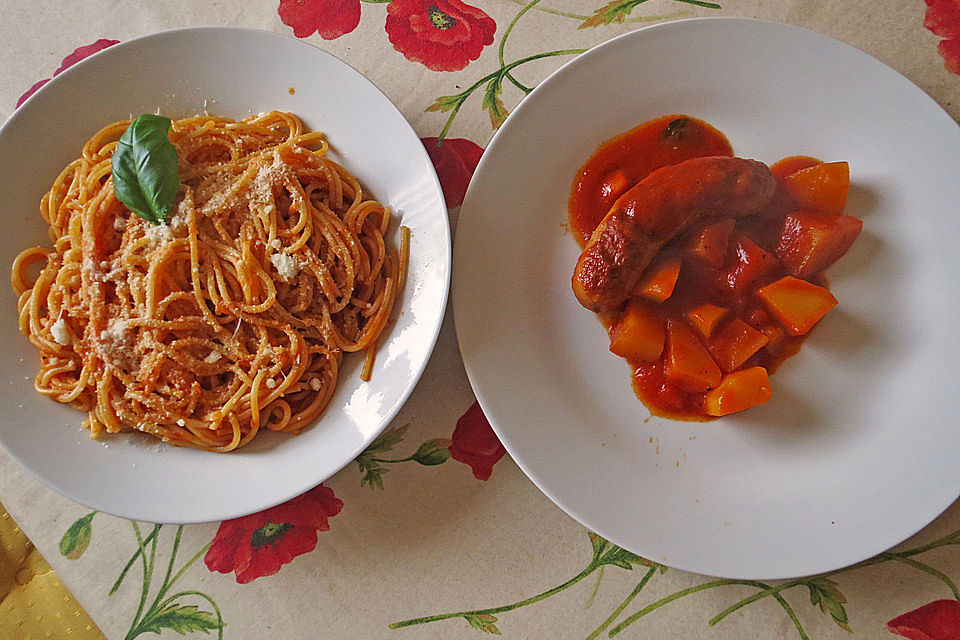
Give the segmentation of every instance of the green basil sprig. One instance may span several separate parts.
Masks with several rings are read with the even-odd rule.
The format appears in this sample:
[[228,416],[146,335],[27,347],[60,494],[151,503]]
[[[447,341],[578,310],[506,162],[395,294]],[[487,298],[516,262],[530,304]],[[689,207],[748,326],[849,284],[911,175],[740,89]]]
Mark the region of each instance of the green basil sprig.
[[112,178],[114,191],[118,199],[137,215],[155,225],[166,220],[173,206],[179,185],[177,151],[167,136],[172,124],[171,119],[151,114],[143,114],[136,118],[120,138],[112,159]]

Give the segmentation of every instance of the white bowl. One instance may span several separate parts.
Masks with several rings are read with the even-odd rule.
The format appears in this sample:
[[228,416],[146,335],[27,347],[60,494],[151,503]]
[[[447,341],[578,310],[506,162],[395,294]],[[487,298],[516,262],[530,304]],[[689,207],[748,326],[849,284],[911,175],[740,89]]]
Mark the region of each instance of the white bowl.
[[[488,146],[465,197],[457,228],[453,303],[463,361],[482,407],[512,457],[549,497],[588,527],[617,544],[656,561],[699,573],[740,578],[780,578],[823,572],[864,559],[906,539],[942,512],[960,493],[960,396],[957,392],[960,243],[960,128],[926,94],[874,58],[825,36],[786,24],[716,18],[663,23],[622,36],[581,55],[546,80],[516,109]],[[840,305],[825,318],[799,352],[772,376],[773,399],[766,405],[706,424],[651,418],[632,390],[628,366],[609,351],[606,333],[593,314],[580,307],[571,290],[571,276],[580,248],[565,227],[569,189],[578,168],[602,141],[652,118],[675,112],[702,118],[727,134],[737,154],[770,162],[797,154],[850,162],[853,185],[847,212],[864,219],[863,236],[828,274]]]
[[79,426],[84,414],[38,395],[33,386],[39,355],[17,329],[16,298],[8,286],[0,287],[3,305],[0,363],[6,376],[0,401],[0,445],[32,473],[60,494],[98,510],[143,521],[184,523],[228,519],[275,505],[320,483],[356,457],[390,422],[416,384],[434,345],[445,308],[450,268],[450,233],[443,197],[434,169],[417,135],[389,99],[361,74],[333,56],[304,42],[263,31],[229,28],[196,28],[158,33],[112,46],[58,75],[19,108],[0,130],[0,211],[8,231],[0,236],[0,254],[6,267],[23,247],[50,244],[37,205],[61,169],[80,154],[82,143],[104,125],[133,114],[160,112],[174,118],[203,112],[237,118],[275,109],[299,114],[309,128],[326,133],[335,158],[360,179],[373,196],[400,212],[400,221],[413,230],[408,284],[395,315],[397,323],[382,336],[371,382],[363,384],[358,376],[364,354],[346,355],[334,397],[321,418],[296,436],[261,431],[250,445],[226,455],[170,446],[140,434],[123,434],[94,441]]

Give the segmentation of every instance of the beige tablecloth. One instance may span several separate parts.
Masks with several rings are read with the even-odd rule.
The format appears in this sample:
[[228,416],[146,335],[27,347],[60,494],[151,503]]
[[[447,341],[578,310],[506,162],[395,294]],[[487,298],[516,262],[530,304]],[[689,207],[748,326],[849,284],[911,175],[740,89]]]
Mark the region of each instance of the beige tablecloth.
[[[108,638],[201,636],[205,631],[228,638],[478,638],[488,632],[510,638],[584,639],[618,634],[622,638],[757,639],[794,638],[892,638],[887,621],[923,606],[891,626],[912,638],[960,639],[960,597],[953,579],[960,579],[960,506],[956,505],[925,530],[890,553],[829,575],[771,584],[713,579],[656,566],[590,534],[542,495],[504,453],[476,406],[461,365],[449,313],[435,353],[410,401],[373,449],[320,487],[276,510],[235,521],[183,527],[140,524],[94,513],[53,493],[0,454],[0,498]],[[517,0],[409,0],[142,0],[136,2],[4,0],[0,27],[4,68],[0,81],[0,117],[6,118],[29,87],[99,48],[151,32],[195,25],[241,25],[306,38],[357,67],[392,98],[424,139],[448,135],[442,149],[426,140],[441,178],[454,223],[470,174],[495,127],[523,96],[521,88],[505,84],[500,105],[482,100],[482,88],[467,95],[457,113],[428,109],[438,97],[456,95],[505,64],[549,52],[514,69],[519,84],[533,86],[577,51],[654,21],[701,15],[753,16],[797,24],[831,35],[873,54],[907,76],[957,118],[960,109],[960,29],[960,2],[947,0],[719,0],[719,4],[672,0],[545,0],[528,4]],[[15,638],[16,623],[1,628]]]

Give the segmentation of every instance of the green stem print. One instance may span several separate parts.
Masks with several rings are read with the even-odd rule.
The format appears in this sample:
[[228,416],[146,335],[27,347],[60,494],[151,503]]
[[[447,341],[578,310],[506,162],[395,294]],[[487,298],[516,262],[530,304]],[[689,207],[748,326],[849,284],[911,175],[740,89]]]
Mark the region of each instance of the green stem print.
[[[166,629],[184,635],[198,631],[206,633],[216,629],[218,640],[222,640],[224,624],[219,607],[210,595],[194,590],[183,590],[165,598],[187,569],[203,556],[210,547],[209,543],[199,550],[174,572],[184,526],[177,527],[162,579],[152,600],[148,603],[153,585],[158,557],[158,546],[162,525],[154,525],[148,534],[144,536],[138,523],[131,522],[137,548],[124,566],[110,590],[109,595],[116,593],[134,565],[140,564],[142,576],[139,592],[138,605],[124,640],[131,640],[147,633],[159,634]],[[61,540],[60,549],[62,554],[69,559],[78,559],[87,548],[92,533],[91,522],[96,512],[92,512],[72,523]],[[184,603],[185,598],[195,598],[209,604],[213,612],[201,609],[198,605]]]
[[510,611],[542,601],[563,591],[576,584],[607,564],[631,571],[635,565],[648,566],[649,570],[635,590],[639,592],[652,576],[656,569],[662,567],[608,542],[595,534],[589,533],[593,553],[590,562],[577,574],[559,585],[528,598],[509,604],[487,608],[462,611],[410,619],[390,624],[390,628],[395,629],[455,618],[463,618],[470,626],[489,633],[499,635],[499,630],[494,624],[498,619],[493,615]]
[[501,98],[503,80],[510,71],[524,64],[537,60],[556,56],[575,55],[585,52],[587,49],[566,49],[547,52],[525,57],[505,65],[480,79],[463,91],[457,94],[439,97],[425,111],[438,111],[450,113],[438,137],[438,144],[446,137],[458,112],[467,99],[482,85],[486,85],[481,104],[482,108],[487,111],[493,128],[498,128],[505,120],[508,114]]
[[[468,98],[483,86],[481,108],[487,111],[493,129],[499,128],[509,113],[502,100],[503,82],[507,81],[526,96],[534,89],[515,78],[514,72],[517,68],[534,61],[557,56],[568,56],[583,53],[587,49],[577,48],[560,49],[529,55],[507,63],[505,55],[506,43],[520,19],[531,10],[539,11],[580,21],[579,29],[609,25],[613,23],[636,22],[649,22],[684,16],[684,12],[652,16],[629,17],[634,8],[650,0],[615,0],[595,10],[593,15],[583,15],[551,8],[540,5],[541,0],[508,0],[522,6],[502,34],[497,48],[499,68],[481,78],[459,93],[438,97],[425,111],[450,112],[438,136],[437,144],[441,146],[461,108]],[[707,8],[720,9],[720,4],[699,0],[672,0],[679,3]]]
[[600,626],[587,636],[586,640],[593,640],[612,624],[621,613],[640,592],[653,576],[656,570],[656,567],[651,567],[641,580],[613,612]]
[[[619,23],[643,23],[688,16],[687,12],[681,11],[665,14],[650,16],[627,17],[632,9],[646,0],[637,1],[614,1],[595,10],[593,15],[585,15],[556,9],[540,5],[536,6],[537,11],[557,16],[575,19],[581,22],[580,29],[598,26],[615,21]],[[715,9],[722,8],[719,4],[711,2],[703,2],[699,0],[674,0],[687,4]],[[605,22],[593,23],[598,15],[607,15],[614,14],[612,19]],[[507,0],[507,1],[521,6],[527,4],[524,0]]]
[[379,437],[362,453],[355,460],[361,473],[361,486],[366,485],[373,489],[384,489],[382,476],[390,470],[383,465],[396,464],[413,461],[425,466],[433,466],[441,464],[447,460],[450,456],[449,448],[452,442],[448,439],[438,438],[424,441],[413,454],[400,458],[385,458],[379,457],[393,450],[397,445],[401,443],[409,425],[404,425],[386,432]]
[[[796,587],[804,587],[808,593],[811,604],[830,616],[834,623],[846,631],[851,631],[845,606],[847,602],[834,578],[844,573],[887,562],[897,562],[913,568],[942,582],[954,598],[960,601],[960,590],[954,580],[946,574],[924,562],[917,560],[915,556],[946,546],[960,545],[960,529],[926,544],[898,552],[886,552],[857,564],[822,575],[800,578],[773,585],[754,580],[716,579],[682,589],[655,600],[613,625],[646,587],[658,570],[663,573],[666,567],[642,558],[610,543],[593,533],[589,534],[593,550],[592,558],[582,571],[555,587],[514,603],[493,607],[467,610],[408,619],[388,625],[394,629],[462,617],[472,628],[499,635],[495,615],[535,603],[562,592],[608,564],[628,570],[639,564],[650,568],[620,603],[585,640],[596,640],[605,630],[608,637],[612,638],[654,611],[693,594],[716,588],[745,587],[755,590],[752,594],[737,601],[710,619],[707,624],[712,627],[731,614],[768,596],[778,603],[795,628],[799,640],[810,640],[795,610],[783,593]],[[588,600],[589,609],[597,588]]]

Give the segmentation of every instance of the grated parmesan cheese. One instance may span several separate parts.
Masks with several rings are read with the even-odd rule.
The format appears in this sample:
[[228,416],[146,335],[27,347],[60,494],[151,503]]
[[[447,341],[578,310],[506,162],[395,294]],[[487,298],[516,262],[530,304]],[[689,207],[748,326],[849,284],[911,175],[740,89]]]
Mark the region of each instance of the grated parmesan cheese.
[[114,229],[119,230],[124,230],[127,225],[127,219],[120,216],[117,216],[114,220]]
[[320,380],[317,378],[313,378],[309,381],[309,385],[311,389],[315,391],[319,391],[322,385],[321,384]]
[[204,362],[212,364],[218,362],[222,357],[220,353],[216,351],[211,351],[204,360]]
[[187,225],[188,209],[189,205],[187,200],[181,200],[176,209],[170,217],[169,220],[169,225],[173,231],[182,231]]
[[171,242],[174,238],[171,228],[166,223],[162,222],[161,224],[155,225],[147,223],[145,235],[150,244],[155,245]]
[[250,204],[251,210],[260,209],[264,210],[268,213],[272,212],[274,199],[273,192],[274,186],[283,186],[285,177],[289,174],[289,170],[278,154],[274,153],[272,163],[260,167],[256,177],[251,184],[251,197]]
[[51,332],[55,341],[59,344],[65,346],[70,344],[70,337],[66,323],[61,316],[51,327]]
[[276,387],[276,382],[273,378],[270,378],[266,379],[265,383],[268,388],[272,389]]
[[92,257],[87,256],[83,258],[81,266],[82,273],[87,276],[91,283],[95,284],[99,282],[103,281],[103,275],[99,268],[99,262],[94,260]]
[[185,420],[182,418],[181,418],[176,421],[176,424],[182,427],[185,426]]
[[115,318],[109,321],[107,328],[100,333],[100,346],[105,360],[113,363],[117,366],[124,369],[133,370],[137,362],[134,339],[135,335],[128,320],[120,318]]
[[278,274],[285,280],[292,280],[299,272],[299,265],[294,257],[284,253],[278,253],[271,255],[271,261],[277,270]]

